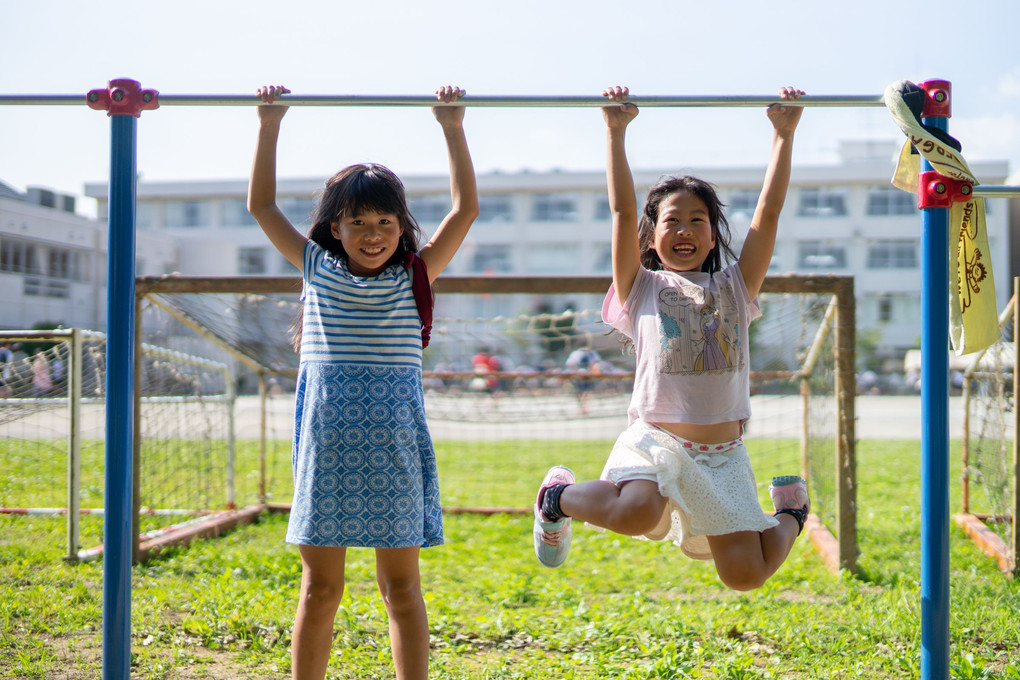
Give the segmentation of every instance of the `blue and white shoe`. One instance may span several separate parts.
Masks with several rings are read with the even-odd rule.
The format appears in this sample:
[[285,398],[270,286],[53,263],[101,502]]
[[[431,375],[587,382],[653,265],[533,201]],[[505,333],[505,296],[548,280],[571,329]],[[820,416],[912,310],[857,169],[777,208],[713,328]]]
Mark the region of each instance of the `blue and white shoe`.
[[546,489],[552,486],[575,483],[575,476],[571,470],[562,466],[555,466],[548,471],[537,494],[534,510],[533,538],[536,556],[542,564],[548,567],[558,567],[564,563],[568,554],[572,535],[571,518],[565,517],[555,522],[547,521],[541,511],[541,500]]

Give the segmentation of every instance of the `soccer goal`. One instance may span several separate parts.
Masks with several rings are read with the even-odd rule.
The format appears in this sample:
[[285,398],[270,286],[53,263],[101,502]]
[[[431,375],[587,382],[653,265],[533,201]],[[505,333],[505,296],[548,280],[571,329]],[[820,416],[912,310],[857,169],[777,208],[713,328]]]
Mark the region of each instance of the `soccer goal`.
[[996,561],[1001,571],[1020,576],[1017,559],[1020,548],[1017,519],[1020,514],[1020,458],[1017,447],[1017,387],[1018,369],[1016,355],[1017,330],[1016,326],[1018,301],[1020,297],[1020,279],[1014,279],[1014,294],[999,316],[1000,326],[1004,331],[999,341],[989,348],[976,354],[965,372],[962,385],[963,407],[961,512],[955,516],[956,523],[963,528],[974,543]]
[[[104,511],[106,340],[104,333],[76,330],[0,332],[0,345],[5,347],[0,398],[0,513],[30,516],[67,516],[66,561],[97,559],[102,553],[102,516]],[[233,415],[233,383],[228,364],[143,342],[136,356],[136,443],[134,491],[136,545],[201,516],[235,506]]]
[[[605,277],[442,277],[436,282],[437,304],[431,343],[422,356],[426,411],[437,453],[445,512],[527,513],[537,481],[550,463],[568,463],[587,479],[598,475],[616,436],[625,428],[635,360],[615,333],[600,321],[600,304],[611,280]],[[831,569],[856,570],[854,387],[854,297],[851,277],[789,275],[767,278],[759,299],[764,317],[751,325],[752,418],[747,427],[747,446],[785,471],[800,469],[813,488],[809,533]],[[291,497],[290,442],[293,432],[293,388],[297,365],[288,330],[300,314],[298,277],[237,277],[215,278],[151,277],[136,282],[145,341],[203,356],[216,356],[229,365],[236,386],[237,478],[251,482],[241,505],[286,511]],[[768,477],[780,470],[759,469],[763,501]],[[143,460],[139,474],[149,475]]]

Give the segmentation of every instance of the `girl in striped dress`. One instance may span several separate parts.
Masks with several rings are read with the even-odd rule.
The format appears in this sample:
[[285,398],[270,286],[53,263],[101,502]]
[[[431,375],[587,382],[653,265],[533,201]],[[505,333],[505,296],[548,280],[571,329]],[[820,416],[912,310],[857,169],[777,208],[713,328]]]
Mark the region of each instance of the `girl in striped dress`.
[[[389,629],[397,679],[425,678],[428,670],[429,632],[419,573],[419,549],[444,543],[434,449],[425,420],[421,371],[423,331],[412,288],[413,267],[426,274],[430,284],[450,262],[478,213],[476,181],[463,129],[464,106],[437,106],[432,109],[444,132],[450,161],[452,208],[428,243],[419,247],[422,232],[408,210],[403,184],[389,169],[375,164],[352,165],[329,179],[319,201],[314,224],[307,237],[294,228],[276,204],[276,146],[286,105],[279,101],[288,89],[273,85],[258,89],[260,128],[249,188],[248,208],[275,247],[303,273],[302,315],[293,454],[294,494],[286,541],[298,544],[302,563],[302,582],[292,638],[292,678],[323,678],[326,674],[336,613],[343,591],[347,547],[375,548],[377,580],[389,617]],[[437,101],[455,102],[465,91],[447,85],[436,91]],[[415,252],[420,256],[409,269],[404,265]]]

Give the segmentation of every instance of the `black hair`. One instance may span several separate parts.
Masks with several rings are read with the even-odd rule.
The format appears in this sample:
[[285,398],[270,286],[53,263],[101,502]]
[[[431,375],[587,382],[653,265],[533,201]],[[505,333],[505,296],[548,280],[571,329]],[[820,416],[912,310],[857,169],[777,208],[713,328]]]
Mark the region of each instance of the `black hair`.
[[417,253],[423,232],[410,212],[403,183],[392,171],[382,165],[369,163],[345,167],[327,180],[315,211],[314,222],[307,237],[329,252],[345,260],[348,256],[340,240],[332,234],[332,224],[346,216],[357,215],[367,212],[387,213],[396,215],[402,232],[397,249],[385,266],[403,262],[406,252]]
[[661,202],[669,196],[677,193],[686,192],[698,198],[705,203],[709,213],[709,220],[715,240],[715,245],[709,253],[702,265],[701,272],[713,273],[722,269],[724,262],[735,260],[736,256],[730,245],[731,234],[728,222],[723,211],[724,206],[713,185],[703,180],[690,176],[671,176],[662,177],[649,191],[639,221],[638,230],[639,248],[641,263],[648,270],[660,270],[664,268],[658,254],[653,248],[655,232]]

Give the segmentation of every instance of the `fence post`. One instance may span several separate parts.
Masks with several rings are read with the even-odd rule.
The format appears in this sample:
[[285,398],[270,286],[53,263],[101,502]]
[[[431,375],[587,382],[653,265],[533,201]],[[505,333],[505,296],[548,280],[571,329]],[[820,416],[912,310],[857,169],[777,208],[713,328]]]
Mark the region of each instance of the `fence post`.
[[67,554],[64,560],[70,563],[76,563],[80,541],[80,478],[81,432],[82,354],[82,337],[80,329],[72,329],[69,341],[70,346],[67,377],[69,421],[68,476],[67,503]]
[[836,365],[837,423],[836,440],[836,479],[837,524],[840,568],[856,574],[857,566],[856,496],[856,427],[855,401],[856,385],[855,373],[856,347],[855,295],[853,279],[847,278],[839,284],[834,348]]

